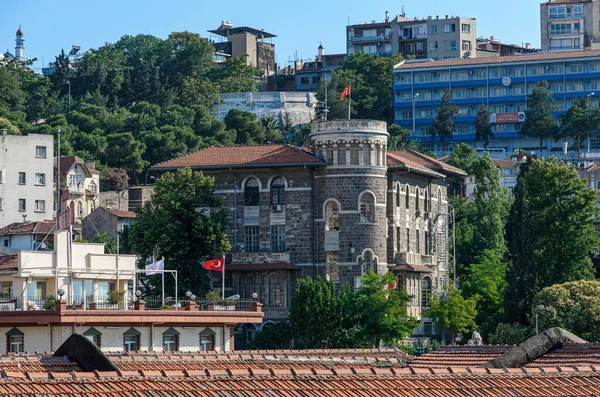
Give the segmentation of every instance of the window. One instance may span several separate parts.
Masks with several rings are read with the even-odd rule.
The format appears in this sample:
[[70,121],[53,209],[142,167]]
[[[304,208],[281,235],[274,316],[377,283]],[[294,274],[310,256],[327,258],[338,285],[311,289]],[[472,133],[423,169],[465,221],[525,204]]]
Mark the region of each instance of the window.
[[84,336],[90,340],[93,344],[99,348],[103,347],[102,346],[102,336],[101,332],[96,329],[92,327],[83,333]]
[[286,236],[285,225],[278,225],[276,226],[271,226],[271,252],[284,252],[285,250]]
[[[12,298],[12,282],[0,282],[0,299],[3,299]],[[5,240],[5,243],[8,243],[8,240]]]
[[432,322],[428,321],[430,322],[424,322],[423,327],[425,336],[432,336],[433,333],[432,328]]
[[325,229],[326,231],[331,230],[339,230],[339,208],[337,203],[333,201],[329,201],[326,205],[325,210],[325,216],[326,220]]
[[360,215],[361,222],[368,223],[375,223],[375,218],[374,207],[375,201],[373,195],[370,193],[364,193],[360,199]]
[[470,33],[470,24],[461,24],[461,31],[464,33]]
[[469,114],[469,107],[459,107],[458,110],[458,116],[468,116]]
[[554,24],[550,25],[550,34],[552,35],[571,34],[572,32],[572,26],[570,23],[566,24],[567,23],[562,23],[560,24]]
[[456,25],[452,23],[453,24],[444,24],[443,28],[443,32],[445,33],[454,32],[456,31]]
[[82,217],[84,213],[83,206],[82,202],[80,200],[77,204],[77,215],[78,217]]
[[424,192],[424,211],[425,213],[429,212],[428,192],[426,189]]
[[438,25],[430,25],[430,33],[434,34],[438,33]]
[[268,287],[267,295],[267,299],[266,306],[273,307],[285,307],[284,303],[282,291],[282,281],[279,275],[274,273],[268,276],[267,289]]
[[254,178],[251,178],[246,181],[244,192],[245,206],[259,206],[259,185],[258,180]]
[[2,171],[0,171],[0,184],[4,182],[3,177],[4,175]]
[[408,209],[410,208],[410,193],[409,195],[410,189],[408,185],[406,185],[405,192],[405,208]]
[[88,188],[91,192],[96,193],[97,193],[97,185],[92,180],[88,186]]
[[363,254],[362,263],[362,274],[363,274],[370,270],[376,273],[377,271],[377,266],[373,256],[373,253],[369,250],[365,250]]
[[471,51],[471,42],[467,40],[463,40],[462,43],[462,50],[465,51]]
[[419,254],[420,254],[420,232],[421,231],[417,230],[415,232],[415,245],[416,253]]
[[478,98],[485,97],[487,94],[487,89],[485,88],[477,88],[472,91],[472,97],[476,97]]
[[21,184],[26,184],[26,173],[24,172],[19,172],[18,177],[18,183]]
[[26,199],[19,199],[18,204],[18,210],[22,212],[25,211],[26,211]]
[[401,236],[400,227],[396,227],[396,252],[400,252],[401,250]]
[[457,48],[457,41],[455,40],[451,40],[450,43],[450,49],[451,51],[455,51]]
[[3,199],[4,198],[0,197],[0,211],[3,210]]
[[462,90],[454,90],[452,91],[452,95],[453,99],[455,99],[468,98],[469,94],[468,90],[464,89],[460,89]]
[[415,190],[415,210],[417,213],[420,209],[420,198],[419,200],[420,191],[418,187],[416,187]]
[[214,351],[215,349],[215,340],[216,332],[209,328],[204,329],[200,334],[200,350],[203,351]]
[[7,341],[7,352],[14,353],[20,353],[24,352],[24,333],[17,328],[13,328],[6,333]]
[[170,328],[162,334],[163,338],[163,352],[172,352],[179,351],[179,339],[180,333],[172,328]]
[[45,200],[35,200],[35,207],[34,211],[37,212],[45,212]]
[[301,77],[301,84],[304,85],[308,85],[310,82],[309,77]]
[[283,179],[279,177],[272,180],[271,187],[271,205],[285,205],[285,184]]
[[572,64],[568,66],[568,73],[583,73],[584,69],[582,64]]
[[438,41],[431,41],[427,44],[429,45],[429,51],[434,52],[436,52],[438,49]]
[[45,185],[45,174],[43,173],[36,173],[35,176],[35,184],[38,185]]
[[419,110],[419,118],[431,118],[432,116],[432,110],[430,109],[421,109],[423,110]]
[[548,67],[547,65],[546,73],[549,74],[562,74],[563,72],[563,65],[549,65]]
[[410,250],[410,230],[411,229],[407,228],[405,230],[405,238],[404,240],[406,244],[405,247],[405,252],[409,252]]
[[318,84],[319,82],[319,76],[313,76],[311,80],[312,82],[312,84]]
[[123,343],[125,351],[135,351],[140,350],[140,342],[141,332],[132,327],[123,334],[124,336]]
[[260,248],[260,241],[259,226],[245,226],[245,252],[258,252]]
[[426,275],[421,281],[421,307],[424,308],[429,308],[430,304],[430,300],[432,289],[432,282],[430,277]]
[[47,152],[46,146],[36,146],[36,157],[39,158],[46,158],[46,154]]

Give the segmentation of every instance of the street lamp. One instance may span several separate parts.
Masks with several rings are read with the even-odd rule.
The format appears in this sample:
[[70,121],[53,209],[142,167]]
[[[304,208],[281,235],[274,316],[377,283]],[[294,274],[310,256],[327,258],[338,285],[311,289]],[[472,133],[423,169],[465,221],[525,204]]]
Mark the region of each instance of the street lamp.
[[538,315],[540,311],[544,310],[544,305],[540,304],[541,305],[537,305],[536,309],[537,309],[535,314],[536,328],[536,335],[539,334],[538,325]]
[[62,297],[63,297],[65,293],[64,288],[63,290],[62,288],[58,290],[57,293],[59,297],[59,301],[60,299],[62,302]]
[[252,292],[252,297],[254,301],[257,301],[258,297],[258,295],[255,291],[253,294]]
[[142,294],[142,293],[139,289],[135,291],[136,300],[138,300],[139,301]]
[[70,114],[71,106],[71,85],[70,80],[67,80],[66,84],[68,84],[68,111]]
[[[595,94],[595,92],[592,92],[586,96],[586,111],[589,110],[589,100],[590,96],[594,96]],[[587,151],[589,154],[590,150],[590,136],[588,136],[587,141]]]
[[192,292],[188,290],[185,294],[187,299],[189,300],[191,298],[192,294]]
[[419,93],[416,93],[413,97],[412,106],[413,110],[412,111],[412,135],[415,136],[416,136],[416,125],[415,127],[416,121],[415,102],[417,97],[419,96]]

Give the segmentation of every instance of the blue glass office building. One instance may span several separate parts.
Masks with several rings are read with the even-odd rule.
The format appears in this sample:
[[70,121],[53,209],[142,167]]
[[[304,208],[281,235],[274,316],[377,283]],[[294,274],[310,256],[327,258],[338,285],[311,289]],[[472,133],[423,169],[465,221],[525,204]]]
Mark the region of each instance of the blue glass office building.
[[[492,111],[496,121],[492,126],[495,136],[489,146],[490,150],[509,154],[518,148],[539,153],[539,139],[526,137],[520,134],[524,119],[527,94],[532,92],[538,82],[544,80],[548,81],[550,90],[556,102],[557,109],[553,114],[558,118],[578,99],[588,97],[589,107],[598,107],[600,100],[600,51],[579,51],[575,52],[547,53],[485,58],[456,59],[435,61],[431,60],[404,61],[394,67],[394,100],[395,122],[410,131],[411,139],[420,141],[424,147],[434,151],[439,155],[449,154],[454,143],[464,142],[480,148],[484,143],[475,141],[474,121],[478,106],[485,103]],[[459,107],[459,115],[455,120],[455,131],[451,141],[440,142],[439,137],[431,138],[430,131],[443,92],[448,87],[452,92],[453,102]],[[541,155],[558,154],[563,151],[563,142],[547,141]],[[590,151],[600,151],[600,136],[590,139]]]

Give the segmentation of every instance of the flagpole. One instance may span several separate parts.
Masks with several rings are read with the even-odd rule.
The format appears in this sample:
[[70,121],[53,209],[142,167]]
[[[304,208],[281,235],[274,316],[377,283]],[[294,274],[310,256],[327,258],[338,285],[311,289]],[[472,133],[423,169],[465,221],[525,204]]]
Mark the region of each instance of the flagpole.
[[225,297],[224,285],[225,283],[225,255],[223,255],[223,261],[222,278],[222,298],[224,301]]
[[[165,294],[164,277],[164,266],[163,264],[163,268],[161,272],[162,282],[162,304],[164,307],[165,303]],[[177,299],[177,297],[174,298]]]
[[348,105],[348,120],[352,119],[351,118],[351,84],[348,86],[350,87],[348,95],[348,100],[349,98]]

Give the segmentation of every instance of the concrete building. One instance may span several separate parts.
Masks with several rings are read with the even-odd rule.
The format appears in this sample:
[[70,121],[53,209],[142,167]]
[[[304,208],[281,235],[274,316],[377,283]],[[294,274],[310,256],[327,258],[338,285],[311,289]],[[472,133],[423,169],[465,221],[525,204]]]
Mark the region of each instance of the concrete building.
[[598,8],[598,1],[594,0],[551,0],[540,4],[541,48],[543,52],[554,51],[600,50],[600,11]]
[[360,52],[389,56],[397,54],[419,58],[430,58],[436,60],[466,57],[476,57],[476,18],[465,18],[452,15],[447,15],[443,18],[435,16],[408,18],[403,14],[390,19],[387,11],[383,22],[360,23],[355,25],[347,26],[347,55]]
[[314,61],[304,62],[295,70],[295,85],[296,91],[310,91],[314,92],[318,89],[319,82],[323,79],[331,80],[332,72],[342,67],[346,59],[346,54],[325,54],[324,48],[321,43],[318,48],[318,52]]
[[135,220],[136,216],[134,212],[99,207],[82,220],[82,233],[83,239],[90,241],[98,234],[107,233],[111,239],[116,240],[118,235],[129,228]]
[[[55,233],[54,239],[56,243],[53,251],[35,251],[21,250],[15,255],[0,256],[0,333],[7,335],[7,343],[0,346],[0,353],[32,351],[54,351],[69,337],[77,332],[86,336],[104,352],[118,352],[139,350],[169,352],[176,351],[231,350],[234,343],[233,329],[238,322],[262,322],[262,314],[258,302],[237,302],[235,306],[228,306],[225,313],[216,305],[199,307],[194,301],[189,300],[183,305],[179,302],[169,309],[148,310],[144,301],[134,300],[132,294],[136,271],[136,255],[105,255],[103,244],[70,243],[69,232]],[[122,298],[117,299],[111,296],[111,291],[122,292]],[[51,295],[59,300],[52,304]]]
[[[408,307],[409,314],[421,318],[421,309],[428,307],[431,293],[441,293],[449,275],[448,238],[448,217],[446,176],[465,175],[462,171],[413,151],[387,151],[387,131],[385,122],[364,120],[313,122],[311,152],[286,145],[212,147],[153,166],[153,170],[159,173],[190,167],[215,178],[216,192],[224,201],[224,207],[231,221],[229,230],[232,252],[228,254],[225,279],[226,292],[237,293],[247,298],[256,292],[264,306],[266,322],[284,319],[298,278],[319,275],[330,279],[340,286],[347,284],[357,287],[367,269],[383,274],[392,271],[400,277],[400,284],[413,298]],[[431,321],[423,318],[423,326],[416,332],[431,333]]]
[[496,36],[492,36],[488,39],[477,39],[477,58],[497,56],[506,56],[539,52],[539,49],[532,48],[530,43],[525,43],[523,47],[515,44],[510,44],[502,43]]
[[51,220],[53,216],[53,170],[52,165],[53,139],[52,135],[31,134],[23,136],[7,135],[5,130],[0,137],[0,226],[26,221],[36,221]]
[[[494,164],[498,167],[498,171],[500,174],[500,186],[505,188],[512,194],[513,190],[517,183],[517,177],[519,172],[520,162],[515,158],[508,160],[493,160]],[[476,185],[475,177],[472,175],[466,175],[463,180],[463,190],[462,194],[466,197],[473,198],[475,193]]]
[[257,29],[245,26],[235,27],[230,22],[222,21],[221,25],[218,29],[208,31],[211,35],[211,41],[215,48],[215,54],[219,54],[219,59],[229,56],[234,57],[247,57],[247,65],[260,69],[261,76],[266,77],[275,74],[276,70],[275,63],[275,45],[271,42],[276,35],[266,32],[262,29]]
[[[520,134],[524,119],[527,95],[532,92],[539,81],[547,81],[557,108],[553,113],[558,119],[578,99],[588,97],[590,109],[598,107],[600,97],[593,94],[600,90],[600,51],[582,51],[578,52],[541,53],[490,58],[435,61],[428,60],[404,61],[394,67],[394,122],[410,131],[411,139],[419,141],[439,156],[450,155],[454,142],[463,142],[476,146],[474,125],[475,115],[480,104],[484,104],[491,109],[494,136],[487,149],[494,158],[507,158],[518,148],[544,156],[552,154],[560,156],[563,150],[563,142],[545,141],[543,151],[539,154],[539,140],[526,137]],[[453,101],[459,108],[459,115],[454,119],[455,129],[452,139],[441,142],[437,136],[432,140],[430,128],[437,112],[444,89],[451,89]],[[590,152],[597,152],[600,148],[599,136],[595,133],[590,142]],[[567,159],[577,155],[574,151],[567,153]],[[583,153],[588,156],[596,153]]]
[[24,53],[25,48],[24,47],[24,40],[25,42],[24,35],[22,28],[19,24],[19,28],[16,33],[15,44],[15,53],[13,54],[8,51],[8,50],[4,53],[3,58],[12,60],[23,61],[27,60]]
[[60,197],[56,194],[56,203],[61,202],[60,212],[64,211],[72,205],[74,207],[75,219],[75,225],[74,229],[78,235],[81,235],[81,224],[84,218],[98,207],[99,200],[100,172],[94,169],[94,163],[86,163],[80,158],[76,156],[63,156],[60,160],[60,166],[58,169],[56,164],[59,160],[55,159],[55,173],[60,176],[60,186],[61,190]]
[[54,238],[54,232],[56,229],[56,221],[36,221],[38,222],[14,223],[0,228],[0,247],[5,248],[0,252],[4,254],[9,253],[13,254],[20,250],[45,250],[53,246]]

